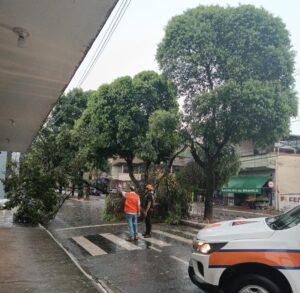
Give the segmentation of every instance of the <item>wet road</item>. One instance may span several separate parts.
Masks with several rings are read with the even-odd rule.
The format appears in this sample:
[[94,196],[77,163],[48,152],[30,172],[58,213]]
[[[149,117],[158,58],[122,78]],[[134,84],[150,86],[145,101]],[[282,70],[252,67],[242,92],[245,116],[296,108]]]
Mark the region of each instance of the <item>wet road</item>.
[[[188,263],[191,246],[191,242],[196,230],[192,228],[180,226],[154,225],[152,238],[144,239],[141,235],[137,241],[130,243],[125,240],[127,236],[127,227],[125,223],[108,224],[101,221],[100,215],[103,210],[104,200],[98,197],[92,197],[90,201],[80,201],[73,199],[67,201],[55,219],[48,228],[55,237],[67,250],[73,254],[85,271],[106,284],[116,292],[132,293],[187,292],[199,293],[203,292],[191,283],[187,273]],[[139,223],[139,232],[143,232],[144,224]]]

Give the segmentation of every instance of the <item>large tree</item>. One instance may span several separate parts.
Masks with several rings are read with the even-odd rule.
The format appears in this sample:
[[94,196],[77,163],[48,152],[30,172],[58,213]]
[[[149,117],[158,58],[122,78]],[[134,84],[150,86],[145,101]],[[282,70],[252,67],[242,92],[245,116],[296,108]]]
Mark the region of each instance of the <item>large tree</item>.
[[174,17],[167,25],[165,36],[158,48],[157,59],[164,74],[175,83],[180,95],[185,97],[185,112],[184,125],[194,159],[204,170],[207,185],[205,212],[204,217],[210,219],[212,215],[212,193],[222,182],[216,180],[218,172],[229,175],[236,171],[235,164],[227,164],[236,161],[234,145],[244,140],[252,140],[256,145],[263,146],[273,143],[289,133],[289,118],[297,114],[297,105],[293,79],[294,57],[288,33],[281,19],[273,16],[263,9],[248,5],[234,8],[230,7],[224,8],[217,6],[206,7],[202,6],[187,11],[182,15]]
[[134,184],[139,188],[143,188],[135,177],[133,163],[134,158],[139,157],[143,159],[145,164],[145,181],[147,179],[149,168],[152,162],[160,157],[160,155],[152,153],[159,150],[149,146],[152,142],[150,133],[148,136],[150,116],[158,110],[173,111],[177,112],[178,108],[176,97],[176,92],[173,84],[160,75],[152,71],[144,71],[133,77],[121,77],[117,79],[109,85],[102,85],[94,95],[81,119],[80,125],[90,136],[91,149],[96,153],[109,157],[114,156],[118,156],[124,159],[127,163],[130,177]]
[[74,129],[75,121],[80,117],[86,106],[91,92],[84,92],[78,88],[61,97],[46,122],[40,130],[37,136],[28,150],[21,158],[19,168],[14,164],[10,165],[11,170],[10,175],[5,181],[5,187],[11,200],[11,207],[19,207],[14,216],[15,221],[34,223],[35,224],[40,223],[47,224],[56,214],[68,196],[68,194],[57,193],[55,189],[69,186],[70,180],[82,183],[82,173],[86,166],[87,162],[84,148],[81,147],[82,143],[82,138],[74,134]]
[[93,161],[89,158],[87,149],[85,148],[87,137],[83,133],[79,133],[76,130],[76,122],[82,115],[87,106],[88,101],[93,93],[93,91],[85,91],[76,88],[61,97],[50,115],[47,127],[52,130],[55,135],[55,139],[57,150],[57,152],[52,154],[58,156],[58,164],[57,168],[60,168],[62,174],[61,178],[68,177],[68,181],[72,181],[73,185],[77,184],[79,188],[79,196],[83,196],[83,177],[84,171],[86,171],[93,166]]

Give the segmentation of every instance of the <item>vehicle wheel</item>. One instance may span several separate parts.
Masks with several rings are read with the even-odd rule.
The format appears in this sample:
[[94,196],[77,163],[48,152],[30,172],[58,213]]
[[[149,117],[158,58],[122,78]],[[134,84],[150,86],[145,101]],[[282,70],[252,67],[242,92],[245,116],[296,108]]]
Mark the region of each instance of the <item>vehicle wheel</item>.
[[252,274],[247,274],[249,275],[241,276],[242,277],[237,276],[235,280],[227,286],[226,293],[281,293],[283,292],[277,284],[271,280],[263,276]]

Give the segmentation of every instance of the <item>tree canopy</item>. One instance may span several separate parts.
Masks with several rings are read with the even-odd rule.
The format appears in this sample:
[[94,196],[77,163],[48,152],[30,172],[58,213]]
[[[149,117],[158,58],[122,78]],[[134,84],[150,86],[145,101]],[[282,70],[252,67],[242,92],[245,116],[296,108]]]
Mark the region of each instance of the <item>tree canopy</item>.
[[[192,154],[196,162],[203,168],[207,187],[205,217],[212,218],[212,206],[211,202],[213,191],[220,186],[225,178],[237,172],[237,160],[234,146],[246,140],[252,140],[256,145],[261,146],[272,144],[288,134],[290,117],[297,115],[297,100],[294,90],[293,70],[294,66],[294,55],[289,38],[289,34],[281,20],[273,16],[263,9],[248,5],[235,7],[199,6],[171,19],[167,26],[164,38],[159,46],[157,53],[157,58],[164,75],[173,81],[180,95],[185,97],[185,105],[184,128],[191,147]],[[217,176],[221,172],[224,176]],[[218,181],[218,177],[223,179]]]
[[153,161],[160,157],[158,154],[153,154],[156,150],[151,146],[152,140],[147,141],[147,137],[151,140],[151,136],[147,135],[149,128],[150,117],[158,110],[173,111],[177,112],[178,108],[176,97],[176,92],[173,84],[160,75],[152,71],[145,71],[138,74],[132,78],[127,76],[118,78],[110,84],[102,85],[94,94],[87,108],[79,122],[80,127],[84,128],[90,135],[90,143],[95,152],[108,157],[118,156],[126,160],[128,167],[130,176],[135,185],[140,186],[134,175],[133,168],[133,159],[139,157],[145,161],[146,165],[145,173],[147,174],[147,169]]
[[250,79],[264,81],[274,80],[278,82],[285,88],[290,88],[293,83],[294,54],[289,37],[289,34],[280,18],[275,17],[262,8],[256,8],[250,5],[242,5],[237,7],[201,6],[187,11],[183,14],[172,18],[167,25],[164,38],[160,44],[157,53],[157,59],[164,74],[174,82],[178,89],[180,95],[189,97],[209,91],[229,80],[240,82]]

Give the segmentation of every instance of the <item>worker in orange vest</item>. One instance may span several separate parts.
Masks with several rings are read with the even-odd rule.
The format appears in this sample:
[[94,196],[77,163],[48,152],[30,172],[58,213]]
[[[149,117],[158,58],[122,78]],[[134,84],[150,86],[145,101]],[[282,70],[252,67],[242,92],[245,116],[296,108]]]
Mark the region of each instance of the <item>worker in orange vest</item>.
[[138,238],[138,224],[137,219],[140,214],[140,199],[139,195],[135,192],[135,188],[134,186],[130,186],[130,192],[124,192],[120,190],[121,186],[118,190],[122,192],[123,197],[125,198],[124,211],[126,213],[126,217],[130,236],[128,237],[127,241],[131,241],[139,239]]

